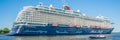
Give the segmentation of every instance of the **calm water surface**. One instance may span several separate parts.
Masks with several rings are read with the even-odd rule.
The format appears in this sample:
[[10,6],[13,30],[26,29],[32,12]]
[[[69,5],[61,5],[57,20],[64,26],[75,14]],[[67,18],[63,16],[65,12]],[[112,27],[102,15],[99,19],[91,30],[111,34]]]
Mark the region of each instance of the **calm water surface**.
[[4,34],[0,34],[0,40],[120,40],[120,33],[111,33],[113,34],[109,34],[105,35],[108,37],[105,39],[90,39],[89,36],[91,35],[68,35],[70,36],[66,35],[62,35],[50,36],[7,36]]

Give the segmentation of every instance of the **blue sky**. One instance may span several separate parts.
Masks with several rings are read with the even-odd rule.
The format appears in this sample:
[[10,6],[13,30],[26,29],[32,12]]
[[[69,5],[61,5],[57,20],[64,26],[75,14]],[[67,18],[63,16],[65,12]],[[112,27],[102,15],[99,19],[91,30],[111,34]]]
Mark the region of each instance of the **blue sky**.
[[[99,15],[106,16],[104,17],[109,17],[110,20],[116,24],[113,25],[114,29],[115,27],[114,32],[118,32],[119,31],[120,33],[120,0],[65,0],[65,2],[69,5],[72,10],[77,11],[75,10],[80,9],[80,12],[87,15],[95,17]],[[12,28],[13,22],[14,22],[19,11],[22,10],[23,7],[26,6],[34,6],[38,5],[39,2],[42,2],[44,4],[42,5],[49,6],[50,4],[54,4],[52,5],[57,8],[62,8],[62,4],[63,4],[62,0],[0,0],[0,28],[9,27],[7,28]]]

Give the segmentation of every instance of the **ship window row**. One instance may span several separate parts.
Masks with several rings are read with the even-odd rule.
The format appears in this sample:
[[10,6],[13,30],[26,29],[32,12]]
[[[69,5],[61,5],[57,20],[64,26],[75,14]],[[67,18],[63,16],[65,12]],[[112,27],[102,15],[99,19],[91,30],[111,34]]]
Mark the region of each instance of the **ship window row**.
[[[33,19],[31,19],[33,22],[42,22],[43,20],[47,20],[47,19],[45,19],[47,16],[44,15],[40,16],[40,18],[38,17],[38,19],[41,19],[41,21],[36,21],[37,19],[34,20]],[[53,20],[50,20],[48,19],[48,21],[54,22],[54,20],[59,20],[59,19],[53,19]],[[50,19],[52,18],[55,18],[56,17],[56,18],[59,18],[58,16],[52,16],[52,17],[50,17]],[[60,18],[62,18],[59,14]],[[33,18],[36,18],[36,17],[33,17]],[[73,19],[70,19],[70,20],[73,20]],[[62,20],[63,22],[66,22]],[[67,20],[66,18],[65,20]],[[56,15],[56,14],[53,14]],[[43,17],[41,18],[41,17]],[[64,17],[63,18],[64,19]],[[43,18],[43,20],[42,19]],[[64,15],[63,15],[64,16]],[[49,17],[48,17],[49,18]],[[24,18],[23,18],[24,19]],[[45,22],[46,22],[46,21]],[[61,22],[61,21],[60,21]]]
[[[87,17],[84,17],[83,19],[95,21],[99,22],[103,22],[104,21],[109,22],[109,21],[97,19],[95,18],[91,19]],[[80,16],[77,14],[73,14],[63,13],[72,17],[73,15],[73,17],[76,16]],[[61,13],[63,12],[58,12]]]
[[[82,19],[89,20],[101,22],[104,22],[100,20],[95,20],[86,18],[82,18]],[[67,15],[71,15],[68,17],[72,16],[70,17],[74,17],[74,16],[70,14],[66,14],[65,17]],[[79,15],[74,15],[77,16]]]
[[[44,10],[57,12],[62,12],[63,13],[67,10],[63,10],[61,9],[55,8],[52,10],[47,10],[50,8],[48,7],[44,7],[42,8],[34,8],[37,10]],[[78,12],[74,12],[73,10],[73,13],[77,13],[78,15]]]
[[[66,11],[61,9],[57,9],[55,8],[55,10],[48,10],[48,6],[47,9],[42,9],[42,8],[36,8],[36,10],[39,10],[40,9],[40,10],[43,10],[47,12],[50,12],[51,11],[51,12],[57,12],[58,11],[59,13],[65,13],[64,11]],[[93,21],[103,22],[99,20],[93,20]],[[74,12],[74,13],[78,13],[78,12]],[[79,15],[75,15],[75,16],[79,16]],[[66,14],[69,14],[69,13],[66,13]],[[59,11],[58,10],[59,10]],[[61,12],[60,12],[61,11]],[[86,18],[85,19],[86,19]],[[89,19],[88,19],[89,20]],[[92,19],[91,19],[92,20]],[[108,21],[107,22],[108,22]]]
[[[56,10],[51,10],[39,8],[37,10],[48,12],[58,13],[56,12],[61,13],[66,13],[67,12],[67,14],[71,13],[66,11],[64,10],[60,11]],[[77,14],[79,13],[76,12],[72,12]]]
[[[47,21],[51,21],[53,20],[49,20],[45,19],[43,19]],[[38,23],[40,21],[39,19]],[[57,19],[52,19],[55,20]],[[37,20],[37,19],[36,18],[36,20]],[[42,19],[41,20],[42,22]],[[59,20],[59,19],[58,18],[58,20]],[[55,21],[53,21],[53,22],[54,22]]]
[[[39,19],[35,19],[34,20],[32,19],[30,20],[30,19],[27,19],[23,21],[26,21],[29,20],[29,21],[34,21],[34,22],[42,22],[43,20],[46,20],[46,23],[47,21],[51,21],[54,22],[53,20],[59,20],[59,18],[58,19],[52,19],[54,17],[46,19],[44,17]],[[65,20],[67,20],[67,22],[69,22],[69,19],[68,20],[66,18],[64,18],[60,21],[61,22],[63,19],[65,23]],[[37,21],[37,20],[39,20]],[[79,21],[81,21],[79,20]],[[51,19],[52,19],[52,20]],[[64,19],[65,19],[65,20]],[[40,21],[41,20],[41,21]]]
[[[33,21],[33,22],[43,22],[43,21]],[[95,25],[101,25],[99,23],[97,24],[96,22]],[[87,25],[88,22],[84,22]],[[94,24],[93,22],[91,22],[92,24]],[[52,22],[55,22],[51,20]],[[46,22],[47,22],[47,21]],[[89,23],[90,23],[90,22]]]
[[[82,19],[89,20],[101,22],[104,22],[100,20],[95,20],[86,18],[82,18]],[[71,15],[69,16],[73,17],[75,16],[74,15],[68,14],[66,12],[66,15]],[[75,15],[76,16],[80,16],[79,15]]]
[[[48,18],[50,17],[39,17],[41,18],[37,18],[36,20],[40,20],[45,19],[43,20],[49,19],[49,20],[55,17]],[[59,18],[61,17],[57,17]],[[56,20],[56,19],[55,18],[55,20]],[[60,19],[58,19],[58,20],[59,20]],[[66,18],[66,20],[67,20],[67,19]]]

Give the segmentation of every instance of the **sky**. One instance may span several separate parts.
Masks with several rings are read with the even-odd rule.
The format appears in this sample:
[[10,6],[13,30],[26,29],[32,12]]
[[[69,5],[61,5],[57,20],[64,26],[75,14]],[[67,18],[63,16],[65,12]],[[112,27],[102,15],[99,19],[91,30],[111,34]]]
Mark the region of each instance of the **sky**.
[[120,32],[120,0],[0,0],[0,29],[5,28],[6,27],[11,29],[14,21],[15,21],[16,18],[19,11],[22,10],[23,7],[26,6],[35,6],[39,4],[39,2],[42,2],[44,6],[49,6],[51,4],[54,6],[52,7],[58,8],[62,8],[62,6],[64,2],[69,5],[69,6],[72,10],[77,11],[79,9],[81,13],[91,16],[95,17],[99,15],[101,15],[109,18],[111,22],[116,23],[111,26],[116,29],[113,30],[113,32]]

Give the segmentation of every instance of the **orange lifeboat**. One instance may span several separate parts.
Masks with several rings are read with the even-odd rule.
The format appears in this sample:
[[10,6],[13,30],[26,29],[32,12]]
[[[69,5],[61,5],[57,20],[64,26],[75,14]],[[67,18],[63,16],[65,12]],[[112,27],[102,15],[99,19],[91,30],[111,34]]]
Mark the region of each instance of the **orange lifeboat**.
[[80,27],[82,25],[78,24],[77,23],[76,27]]
[[58,26],[58,23],[52,23],[52,26]]
[[94,28],[96,27],[92,25],[91,27],[90,25],[90,28]]
[[68,25],[71,27],[75,26],[75,25],[71,23],[71,24]]

